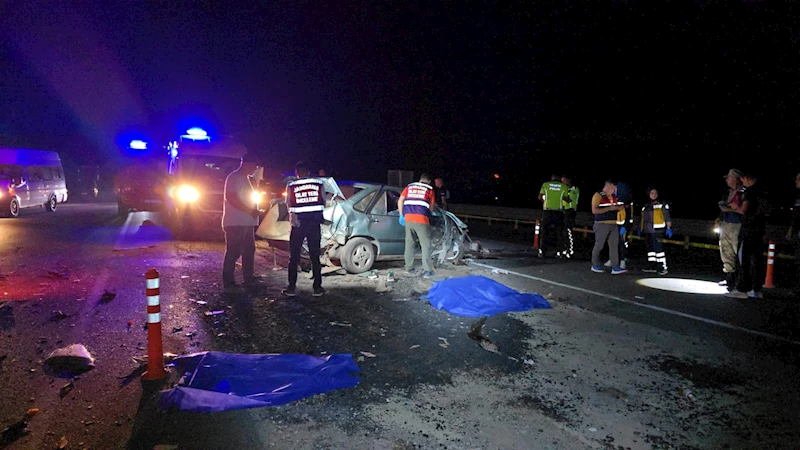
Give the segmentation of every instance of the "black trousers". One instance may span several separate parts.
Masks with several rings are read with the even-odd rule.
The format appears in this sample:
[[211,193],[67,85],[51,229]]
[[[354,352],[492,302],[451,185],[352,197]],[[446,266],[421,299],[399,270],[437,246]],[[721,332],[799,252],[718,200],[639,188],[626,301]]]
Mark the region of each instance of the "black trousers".
[[646,267],[650,270],[660,270],[667,271],[667,263],[663,245],[663,233],[645,233],[644,240],[646,245],[648,262]]
[[568,209],[564,211],[565,228],[568,244],[567,255],[571,257],[574,253],[574,239],[573,235],[572,230],[576,225],[576,218],[577,214],[575,209]]
[[736,273],[736,290],[743,292],[753,291],[757,292],[761,291],[765,277],[765,264],[763,254],[764,249],[763,238],[763,233],[756,233],[746,232],[743,228],[739,236],[739,240],[738,263]]
[[226,248],[223,265],[223,284],[228,285],[235,283],[234,273],[236,261],[241,257],[242,263],[243,278],[245,283],[251,282],[254,278],[254,266],[255,244],[254,234],[255,228],[252,226],[231,226],[223,228],[225,236]]
[[290,257],[288,271],[288,283],[290,288],[295,288],[298,274],[297,269],[300,259],[303,241],[307,240],[312,267],[313,281],[313,287],[317,288],[321,287],[321,273],[320,252],[321,232],[319,223],[315,223],[303,222],[301,219],[300,226],[291,228],[290,239]]
[[550,249],[554,247],[560,252],[567,250],[565,220],[564,211],[558,210],[545,210],[543,215],[541,243],[540,248],[542,254],[544,254]]

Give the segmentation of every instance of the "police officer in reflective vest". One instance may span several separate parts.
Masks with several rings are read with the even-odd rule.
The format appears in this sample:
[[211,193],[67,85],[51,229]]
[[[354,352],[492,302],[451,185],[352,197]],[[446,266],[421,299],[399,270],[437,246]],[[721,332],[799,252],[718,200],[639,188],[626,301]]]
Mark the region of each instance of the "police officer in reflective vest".
[[422,252],[423,277],[428,278],[433,276],[431,264],[431,234],[430,215],[435,203],[434,196],[434,188],[430,185],[431,177],[427,174],[423,174],[418,182],[411,183],[404,189],[398,202],[398,208],[401,214],[400,220],[405,226],[405,245],[404,260],[406,273],[414,276],[415,272],[413,266],[415,246],[414,234],[419,240]]
[[288,287],[281,292],[285,295],[294,296],[296,291],[297,269],[304,239],[307,240],[312,267],[313,279],[313,296],[318,297],[324,295],[324,290],[321,285],[321,273],[320,252],[321,236],[320,225],[324,222],[323,213],[325,205],[324,185],[319,179],[309,178],[310,172],[308,166],[302,162],[297,162],[295,169],[295,174],[298,179],[288,184],[286,190],[286,201],[288,208],[291,225],[290,242],[290,256],[288,272]]

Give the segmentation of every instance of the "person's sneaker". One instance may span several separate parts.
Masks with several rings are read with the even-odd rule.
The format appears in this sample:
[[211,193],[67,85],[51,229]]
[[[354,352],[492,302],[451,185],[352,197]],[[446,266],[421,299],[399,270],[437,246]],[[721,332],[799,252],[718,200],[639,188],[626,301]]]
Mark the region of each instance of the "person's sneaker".
[[325,291],[325,289],[321,287],[316,287],[318,288],[314,288],[313,293],[312,295],[315,297],[319,297],[324,295]]
[[428,279],[433,277],[434,275],[432,271],[425,271],[423,274],[423,278]]
[[599,265],[595,265],[591,267],[591,270],[596,273],[604,273],[604,267]]
[[620,268],[623,269],[627,269],[627,264],[626,260],[621,260],[620,263]]
[[727,278],[726,280],[722,280],[718,282],[718,285],[721,286],[728,286],[728,283]]
[[410,268],[412,269],[406,270],[403,272],[404,276],[411,277],[417,276],[418,273],[416,269],[414,268]]
[[626,269],[622,267],[613,267],[611,273],[613,275],[615,275],[627,273],[627,269]]
[[763,294],[760,292],[756,292],[753,290],[750,291],[746,293],[749,298],[754,298],[759,299],[763,298]]
[[747,293],[742,292],[735,289],[723,295],[729,298],[743,299],[747,299],[748,297]]
[[668,270],[664,269],[663,269],[659,271],[658,270],[658,275],[662,275],[660,276],[666,275],[668,274]]
[[612,264],[611,260],[609,260],[603,265],[606,267],[611,267],[612,265]]
[[293,297],[297,294],[296,293],[295,287],[288,287],[281,290],[281,293],[286,296]]

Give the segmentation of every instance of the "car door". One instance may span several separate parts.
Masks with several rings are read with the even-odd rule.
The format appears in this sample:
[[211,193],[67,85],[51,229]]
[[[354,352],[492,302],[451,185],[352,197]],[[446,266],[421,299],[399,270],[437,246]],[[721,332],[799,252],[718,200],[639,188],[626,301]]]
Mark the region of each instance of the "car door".
[[29,166],[26,168],[27,176],[27,185],[29,197],[29,201],[27,206],[44,204],[46,201],[44,191],[44,175],[42,166]]
[[400,191],[384,187],[368,213],[369,225],[369,233],[378,243],[380,247],[382,255],[401,255],[404,253],[405,241],[405,227],[399,223],[399,214],[397,205],[400,195]]
[[27,169],[20,166],[15,166],[15,170],[13,174],[14,186],[14,190],[15,194],[19,199],[21,207],[26,207],[31,204],[30,197],[30,192],[29,179],[27,173]]

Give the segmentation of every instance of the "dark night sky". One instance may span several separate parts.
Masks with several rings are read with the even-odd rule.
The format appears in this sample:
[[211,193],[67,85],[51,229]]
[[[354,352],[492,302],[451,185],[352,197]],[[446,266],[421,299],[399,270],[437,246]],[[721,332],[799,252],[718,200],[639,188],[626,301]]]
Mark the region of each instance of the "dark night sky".
[[[713,216],[723,184],[721,177],[731,166],[754,166],[763,172],[780,202],[793,195],[792,181],[800,146],[800,8],[787,2],[651,2],[647,1],[508,3],[341,1],[221,2],[216,7],[196,6],[207,2],[107,2],[81,0],[66,2],[29,2],[0,6],[0,145],[58,149],[64,158],[83,162],[114,160],[122,154],[118,145],[139,130],[153,142],[164,143],[195,122],[218,134],[235,136],[280,170],[289,170],[299,158],[323,163],[342,178],[384,180],[388,169],[428,171],[445,176],[458,200],[479,202],[496,191],[506,204],[539,206],[534,195],[551,170],[572,172],[586,195],[581,209],[588,208],[588,196],[608,175],[630,182],[639,194],[650,183],[659,185],[678,215]],[[709,204],[708,212],[692,208],[693,203]],[[492,173],[502,174],[494,185]]]

